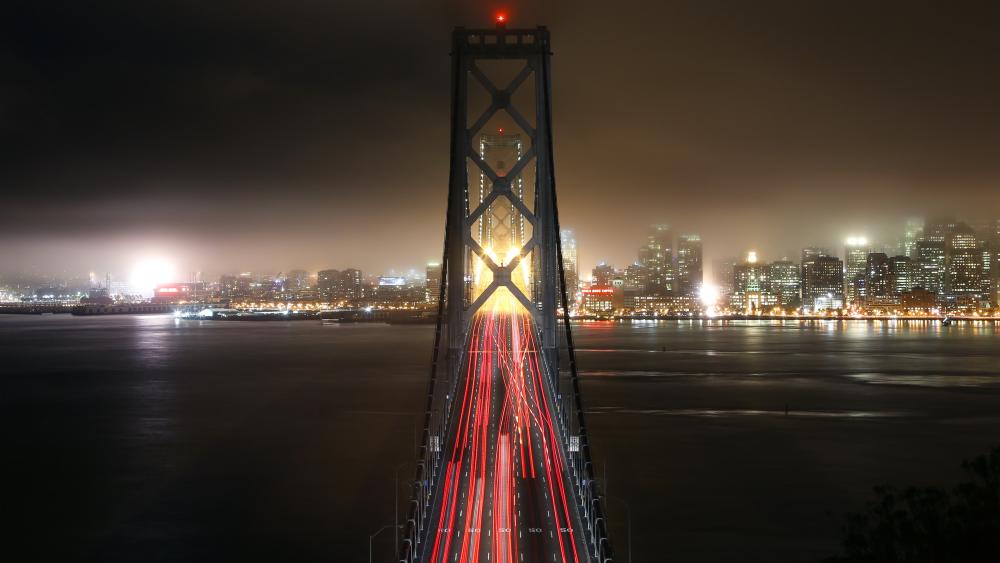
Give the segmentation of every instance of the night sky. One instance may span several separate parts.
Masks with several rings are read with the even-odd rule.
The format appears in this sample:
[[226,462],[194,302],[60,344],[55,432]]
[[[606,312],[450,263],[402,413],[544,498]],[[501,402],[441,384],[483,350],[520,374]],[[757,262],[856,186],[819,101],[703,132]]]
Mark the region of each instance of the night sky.
[[[440,257],[447,186],[450,30],[454,25],[487,26],[498,4],[465,2],[152,2],[48,3],[18,1],[6,6],[0,26],[0,187],[0,272],[122,271],[145,255],[169,256],[181,270],[210,272],[358,266],[369,272],[416,267]],[[766,259],[794,256],[805,243],[833,245],[854,232],[894,243],[905,217],[935,209],[982,221],[1000,218],[1000,9],[994,4],[895,2],[676,2],[615,0],[505,3],[514,28],[545,24],[552,28],[556,162],[563,225],[577,230],[582,269],[603,258],[621,266],[633,260],[647,224],[663,221],[704,236],[706,261],[756,248]]]

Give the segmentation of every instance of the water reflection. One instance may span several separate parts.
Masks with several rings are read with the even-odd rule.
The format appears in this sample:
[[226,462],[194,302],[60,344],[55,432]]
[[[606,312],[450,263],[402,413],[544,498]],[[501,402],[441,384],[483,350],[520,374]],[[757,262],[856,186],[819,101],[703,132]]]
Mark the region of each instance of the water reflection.
[[855,410],[833,411],[795,410],[727,409],[690,408],[682,409],[633,409],[621,407],[597,407],[587,410],[587,414],[593,415],[612,414],[622,414],[656,416],[726,417],[747,416],[766,416],[828,418],[846,418],[850,419],[865,418],[894,418],[918,416],[917,413],[902,411],[867,411]]
[[961,375],[923,374],[917,375],[909,374],[869,373],[844,374],[847,378],[864,383],[880,385],[899,385],[944,388],[951,387],[967,388],[1000,387],[1000,375]]

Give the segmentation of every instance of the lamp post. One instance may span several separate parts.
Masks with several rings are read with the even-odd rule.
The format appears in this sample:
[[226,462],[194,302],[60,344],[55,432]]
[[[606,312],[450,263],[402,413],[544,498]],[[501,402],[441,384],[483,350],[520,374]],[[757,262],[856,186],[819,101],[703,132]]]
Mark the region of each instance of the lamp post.
[[399,551],[398,541],[399,537],[398,530],[400,528],[398,514],[398,500],[399,480],[398,471],[412,462],[407,461],[400,464],[394,470],[394,527],[398,528],[394,534],[394,542],[396,553],[400,552]]
[[630,508],[627,502],[623,499],[607,495],[604,496],[610,500],[615,500],[623,504],[626,510],[627,534],[628,558],[628,563],[632,563],[631,521]]
[[[399,528],[395,525],[386,525],[383,526],[373,534],[369,535],[369,563],[373,563],[373,543],[375,538],[382,532],[387,529],[392,528]],[[397,532],[398,535],[398,529]]]

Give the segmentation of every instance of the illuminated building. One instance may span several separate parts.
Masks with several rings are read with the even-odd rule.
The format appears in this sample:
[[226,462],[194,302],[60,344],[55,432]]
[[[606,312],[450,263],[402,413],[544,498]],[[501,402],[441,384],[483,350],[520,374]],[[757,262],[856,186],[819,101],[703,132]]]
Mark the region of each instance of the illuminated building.
[[676,295],[638,295],[634,297],[634,311],[647,314],[655,314],[668,315],[702,313],[705,309],[698,298]]
[[863,237],[849,237],[846,242],[844,263],[845,271],[845,294],[848,306],[859,306],[863,300],[864,279],[868,256],[870,249],[867,239]]
[[943,242],[947,241],[948,237],[955,231],[957,224],[953,218],[941,218],[939,217],[925,222],[922,238],[926,240]]
[[739,260],[735,258],[727,258],[714,260],[712,270],[714,283],[718,291],[720,304],[725,305],[730,303],[732,295],[734,292],[734,269]]
[[647,289],[649,281],[649,273],[645,266],[637,262],[626,267],[623,273],[623,277],[625,281],[626,286],[634,288],[642,293],[647,293]]
[[252,286],[253,280],[249,273],[237,275],[225,275],[221,276],[219,285],[220,297],[228,299],[246,299],[252,297]]
[[864,276],[864,303],[871,307],[887,306],[895,304],[895,289],[891,274],[890,258],[883,252],[873,252],[868,254]]
[[373,302],[381,306],[398,307],[411,307],[426,303],[426,287],[422,284],[413,283],[405,277],[399,276],[380,276],[374,289]]
[[698,234],[679,235],[677,245],[677,259],[675,280],[676,284],[676,295],[698,298],[703,284],[703,270],[702,241]]
[[830,255],[827,250],[819,247],[807,247],[802,249],[801,254],[800,270],[801,278],[800,284],[801,288],[801,295],[803,306],[811,307],[810,298],[815,295],[810,285],[811,280],[808,276],[808,272],[811,272],[817,258]]
[[602,262],[593,268],[591,286],[606,286],[610,287],[612,284],[612,280],[618,276],[618,274],[613,266],[610,265],[605,262]]
[[922,237],[924,224],[923,219],[919,218],[911,218],[906,220],[904,235],[903,246],[902,250],[904,255],[912,260],[916,259],[917,255],[916,243]]
[[982,297],[982,273],[983,269],[981,244],[973,229],[963,223],[956,226],[952,233],[947,237],[946,259],[945,294],[956,299],[967,295],[975,301]]
[[1000,307],[1000,218],[995,223],[989,238],[989,243],[986,250],[990,254],[988,275],[989,283],[989,289],[988,293],[990,302],[993,307]]
[[800,293],[801,285],[799,265],[787,260],[781,260],[770,263],[767,268],[768,289],[770,294],[774,296],[775,304],[786,309],[797,308],[800,304]]
[[425,285],[426,301],[433,303],[437,303],[440,298],[440,292],[442,280],[442,268],[440,263],[428,263],[426,267]]
[[913,262],[909,257],[901,255],[890,257],[889,262],[890,273],[892,280],[892,287],[893,293],[899,295],[905,292],[911,291],[916,285],[913,274]]
[[913,280],[916,287],[920,287],[932,293],[939,294],[943,291],[945,274],[945,240],[932,240],[924,238],[917,241],[917,258],[913,268]]
[[841,309],[844,305],[844,268],[842,260],[834,256],[819,255],[817,256],[810,256],[808,260],[804,259],[802,266],[803,287],[802,294],[803,306],[816,311],[828,309]]
[[612,315],[614,311],[614,288],[607,286],[593,286],[582,290],[583,308],[586,313],[591,315],[606,316]]
[[910,291],[902,293],[900,297],[900,304],[904,311],[915,313],[921,313],[925,314],[930,313],[937,307],[937,295],[934,293],[919,287],[915,287]]
[[[567,295],[571,305],[575,303],[577,293],[579,289],[579,273],[578,264],[577,243],[573,231],[568,229],[564,229],[560,232],[563,266]],[[561,295],[556,298],[561,304]]]
[[648,277],[648,270],[637,262],[626,267],[622,273],[621,277],[623,281],[622,296],[623,308],[634,310],[638,308],[636,300],[637,296],[647,295]]
[[734,291],[731,297],[731,305],[734,310],[747,314],[759,314],[774,307],[776,303],[776,298],[769,290],[767,267],[763,264],[759,263],[755,252],[750,252],[746,261],[734,267],[734,278],[733,283]]
[[331,302],[349,301],[358,302],[363,298],[363,277],[360,270],[350,268],[341,271],[333,269],[323,270],[317,273],[317,286],[320,296],[324,300]]
[[204,283],[200,282],[186,282],[182,283],[176,283],[160,284],[156,286],[152,299],[153,303],[175,303],[195,301],[199,301],[207,297]]
[[294,269],[289,271],[285,278],[286,282],[285,284],[285,289],[293,291],[300,291],[306,289],[309,285],[308,281],[309,275],[305,270],[298,269]]
[[645,245],[639,249],[639,262],[648,270],[649,280],[645,291],[650,294],[662,294],[674,290],[673,259],[673,234],[669,225],[662,224],[652,226]]

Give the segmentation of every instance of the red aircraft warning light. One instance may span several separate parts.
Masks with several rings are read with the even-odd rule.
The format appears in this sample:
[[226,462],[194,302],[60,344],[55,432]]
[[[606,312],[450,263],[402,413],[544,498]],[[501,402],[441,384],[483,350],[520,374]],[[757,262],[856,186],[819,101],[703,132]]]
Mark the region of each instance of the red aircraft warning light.
[[495,14],[495,21],[498,28],[503,28],[506,24],[508,19],[506,14],[502,12]]

